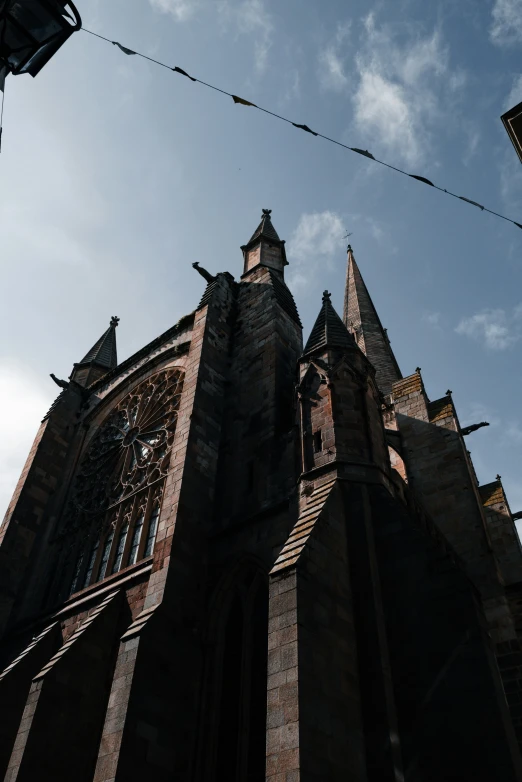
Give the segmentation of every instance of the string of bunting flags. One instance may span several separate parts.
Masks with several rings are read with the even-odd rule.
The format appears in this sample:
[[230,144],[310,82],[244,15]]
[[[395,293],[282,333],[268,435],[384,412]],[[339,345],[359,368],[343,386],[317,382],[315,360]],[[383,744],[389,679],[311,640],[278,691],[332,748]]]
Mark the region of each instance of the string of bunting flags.
[[116,41],[111,40],[82,26],[83,31],[117,47],[127,56],[135,55],[183,76],[206,87],[230,97],[235,104],[254,108],[307,133],[369,159],[376,163],[433,188],[444,194],[465,202],[481,210],[513,224],[522,230],[522,224],[483,205],[474,200],[459,195],[437,185],[424,176],[410,173],[377,158],[369,151],[347,145],[312,129],[308,125],[294,122],[287,118],[234,94],[193,76],[179,66],[171,66],[129,48]]

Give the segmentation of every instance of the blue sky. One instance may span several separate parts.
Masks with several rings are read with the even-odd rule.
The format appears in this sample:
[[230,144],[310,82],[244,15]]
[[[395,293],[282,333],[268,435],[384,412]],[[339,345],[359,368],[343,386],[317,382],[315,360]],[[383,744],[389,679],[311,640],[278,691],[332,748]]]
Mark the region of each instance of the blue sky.
[[[332,290],[334,304],[341,312],[346,260],[344,235],[347,230],[359,264],[405,376],[421,365],[428,394],[434,400],[451,388],[462,425],[487,420],[492,424],[467,439],[481,483],[502,475],[513,512],[522,509],[522,413],[519,402],[522,377],[522,230],[251,109],[80,32],[75,35],[37,77],[8,77],[0,165],[0,226],[3,284],[0,372],[1,431],[0,446],[0,505],[6,506],[39,422],[57,392],[49,373],[65,377],[107,326],[111,315],[120,315],[119,356],[123,360],[197,306],[205,282],[190,267],[195,260],[213,272],[228,270],[238,278],[243,268],[239,246],[249,239],[264,206],[273,209],[273,223],[288,247],[288,276],[308,336],[325,288]],[[499,120],[500,113],[522,100],[522,0],[398,0],[374,3],[321,0],[77,0],[86,27],[350,144],[522,221],[522,168]]]

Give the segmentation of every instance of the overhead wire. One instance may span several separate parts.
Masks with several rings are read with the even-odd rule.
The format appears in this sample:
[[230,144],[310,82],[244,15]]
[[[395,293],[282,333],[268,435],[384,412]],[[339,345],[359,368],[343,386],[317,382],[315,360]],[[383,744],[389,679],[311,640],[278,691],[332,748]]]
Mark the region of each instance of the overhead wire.
[[522,224],[471,199],[467,198],[435,184],[426,177],[410,173],[398,167],[377,158],[369,151],[354,147],[312,129],[307,125],[294,122],[290,119],[214,85],[191,75],[179,66],[172,66],[143,54],[86,28],[82,27],[83,31],[104,41],[116,46],[125,54],[129,56],[134,55],[174,72],[184,76],[194,82],[232,98],[234,103],[254,108],[279,120],[287,123],[316,137],[355,153],[363,156],[382,166],[427,185],[444,194],[465,202],[478,208],[482,211],[504,220],[522,229]]

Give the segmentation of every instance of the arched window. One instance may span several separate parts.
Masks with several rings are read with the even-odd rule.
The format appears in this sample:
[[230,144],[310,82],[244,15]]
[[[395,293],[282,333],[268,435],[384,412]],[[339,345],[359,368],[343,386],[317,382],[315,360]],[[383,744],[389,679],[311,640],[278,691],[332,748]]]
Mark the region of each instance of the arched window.
[[102,423],[81,462],[73,487],[72,499],[68,507],[65,535],[78,534],[81,540],[70,587],[71,594],[152,554],[157,532],[164,480],[168,470],[183,382],[183,374],[177,369],[166,369],[144,380],[116,406]]
[[217,631],[218,640],[214,648],[213,681],[205,709],[208,730],[213,735],[203,754],[207,756],[202,764],[200,779],[211,782],[265,782],[267,685],[268,621],[268,591],[264,575],[255,567],[246,567],[230,586],[219,619]]

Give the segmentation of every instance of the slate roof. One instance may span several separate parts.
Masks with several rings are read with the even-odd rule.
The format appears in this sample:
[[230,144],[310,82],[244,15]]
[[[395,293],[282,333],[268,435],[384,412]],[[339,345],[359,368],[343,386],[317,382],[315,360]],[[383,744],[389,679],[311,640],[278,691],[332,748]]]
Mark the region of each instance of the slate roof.
[[116,332],[115,330],[118,324],[118,318],[113,317],[107,330],[93,346],[88,352],[79,364],[79,366],[87,364],[94,364],[97,366],[108,369],[114,369],[117,365]]
[[452,419],[455,414],[451,396],[447,395],[428,404],[428,411],[429,421],[433,423],[447,419]]
[[479,492],[484,506],[489,506],[505,502],[504,492],[500,481],[497,480],[479,487]]
[[278,302],[284,311],[301,327],[302,325],[292,293],[276,272],[270,270],[270,274],[275,295]]
[[354,339],[333,307],[330,300],[330,294],[326,290],[323,295],[323,303],[320,312],[304,349],[304,353],[310,352],[319,348],[328,347],[347,349],[352,349],[356,347]]
[[334,478],[316,489],[309,498],[306,505],[302,509],[296,522],[272,569],[271,574],[281,571],[296,564],[305,548],[308,541],[313,532],[314,528],[335,484],[336,479]]

